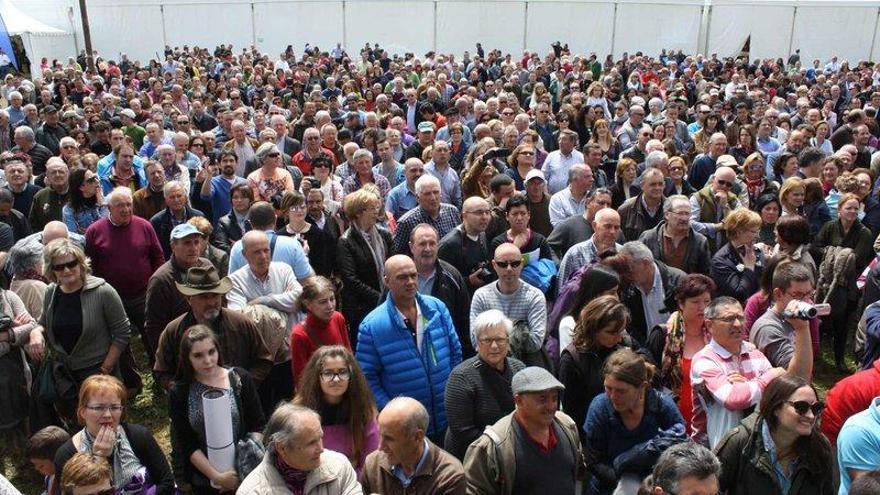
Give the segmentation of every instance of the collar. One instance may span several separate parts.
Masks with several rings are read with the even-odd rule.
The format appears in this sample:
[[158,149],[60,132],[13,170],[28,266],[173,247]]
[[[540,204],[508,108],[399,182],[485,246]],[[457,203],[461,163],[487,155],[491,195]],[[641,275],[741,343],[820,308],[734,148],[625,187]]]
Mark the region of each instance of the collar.
[[[723,359],[727,360],[734,356],[733,354],[723,347],[713,338],[710,342],[709,345],[715,353],[719,355]],[[746,343],[742,341],[740,349],[738,354],[741,355],[746,354],[750,351]]]
[[406,475],[401,465],[395,465],[391,466],[391,471],[394,476],[400,480],[404,487],[408,487],[424,465],[427,458],[430,447],[430,444],[426,438],[423,438],[423,452],[413,472],[410,476]]
[[546,454],[550,452],[555,448],[559,441],[555,433],[554,423],[549,426],[549,433],[547,443],[546,445],[531,436],[517,413],[512,414],[516,422],[520,427],[528,440],[532,442],[541,452]]

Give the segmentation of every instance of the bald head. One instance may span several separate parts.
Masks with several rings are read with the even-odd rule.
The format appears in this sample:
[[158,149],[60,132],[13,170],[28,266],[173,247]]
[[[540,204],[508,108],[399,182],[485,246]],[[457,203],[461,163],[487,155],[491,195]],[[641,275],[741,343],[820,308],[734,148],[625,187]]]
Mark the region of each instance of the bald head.
[[400,433],[409,436],[421,432],[422,436],[426,433],[429,422],[429,417],[426,408],[418,401],[412,398],[402,396],[393,399],[387,403],[380,414],[378,420],[380,424],[385,425],[385,429],[391,428],[392,429],[400,428]]
[[385,261],[385,267],[386,277],[392,277],[396,272],[410,268],[410,267],[415,271],[415,264],[411,258],[405,255],[393,255]]
[[619,213],[615,210],[611,208],[603,208],[597,212],[594,218],[594,222],[600,223],[610,221],[615,221],[620,222],[620,217]]
[[245,254],[248,250],[248,248],[261,243],[268,243],[268,237],[264,231],[258,230],[249,230],[242,238],[242,249]]
[[58,221],[49,221],[44,227],[42,234],[42,243],[45,245],[53,240],[60,239],[67,239],[69,235],[68,227],[62,222]]
[[489,208],[490,206],[487,200],[481,197],[477,196],[471,196],[464,201],[462,209],[463,215],[472,211],[479,210],[485,208]]
[[496,259],[501,259],[504,255],[521,256],[521,251],[517,246],[512,243],[503,243],[497,247],[494,254]]

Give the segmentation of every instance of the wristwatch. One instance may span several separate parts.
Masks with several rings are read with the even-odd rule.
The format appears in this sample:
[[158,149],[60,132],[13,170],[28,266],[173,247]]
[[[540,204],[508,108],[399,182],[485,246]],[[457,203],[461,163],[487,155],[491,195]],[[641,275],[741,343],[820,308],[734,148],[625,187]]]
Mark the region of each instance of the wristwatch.
[[740,273],[742,273],[745,269],[746,268],[744,264],[740,263],[738,264],[737,264],[735,268]]

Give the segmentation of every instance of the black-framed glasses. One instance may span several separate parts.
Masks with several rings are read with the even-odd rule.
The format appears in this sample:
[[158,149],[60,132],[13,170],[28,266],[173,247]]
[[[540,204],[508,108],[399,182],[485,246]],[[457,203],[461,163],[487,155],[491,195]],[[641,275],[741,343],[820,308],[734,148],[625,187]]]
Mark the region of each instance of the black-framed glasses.
[[99,180],[97,176],[91,176],[85,180],[86,183],[93,184],[98,182]]
[[341,381],[346,381],[350,379],[350,370],[342,370],[337,372],[326,370],[320,373],[321,380],[325,382],[330,382],[338,379]]
[[281,156],[280,153],[278,153],[272,152],[274,153],[269,153],[267,156],[271,158],[277,158]]
[[716,179],[716,182],[721,186],[729,188],[733,188],[734,187],[734,183],[733,182],[720,179]]
[[820,401],[812,403],[803,400],[799,401],[786,401],[786,403],[792,406],[797,414],[804,417],[808,411],[812,411],[815,416],[819,416],[825,408],[825,402]]
[[53,264],[52,267],[53,271],[57,272],[61,272],[65,269],[74,269],[80,263],[75,259],[66,263]]
[[522,265],[522,260],[504,261],[499,261],[495,260],[494,263],[500,268],[517,268]]

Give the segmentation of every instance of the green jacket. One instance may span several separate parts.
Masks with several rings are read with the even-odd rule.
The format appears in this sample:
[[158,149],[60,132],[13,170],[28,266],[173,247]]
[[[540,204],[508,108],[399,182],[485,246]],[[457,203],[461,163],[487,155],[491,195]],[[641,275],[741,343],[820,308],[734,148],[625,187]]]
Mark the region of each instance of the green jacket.
[[[781,491],[779,482],[768,453],[764,446],[762,431],[763,419],[756,412],[741,421],[740,425],[730,431],[721,439],[716,447],[716,453],[722,465],[722,473],[720,481],[721,492],[730,495],[779,495]],[[828,452],[827,469],[820,472],[815,471],[805,459],[800,459],[794,470],[788,495],[837,495],[839,479],[836,462],[833,457],[830,444],[823,434],[817,435]]]
[[[498,420],[494,425],[486,427],[483,434],[468,447],[464,460],[464,468],[467,479],[467,495],[511,495],[516,477],[515,436],[512,426],[514,412]],[[561,411],[557,411],[555,419],[567,436],[570,444],[575,447],[574,455],[578,480],[583,480],[586,473],[583,453],[577,426],[571,418]]]
[[69,193],[60,194],[56,192],[50,187],[46,187],[35,194],[29,216],[29,221],[34,232],[41,231],[45,225],[51,221],[62,221],[62,214],[63,206],[68,202]]

